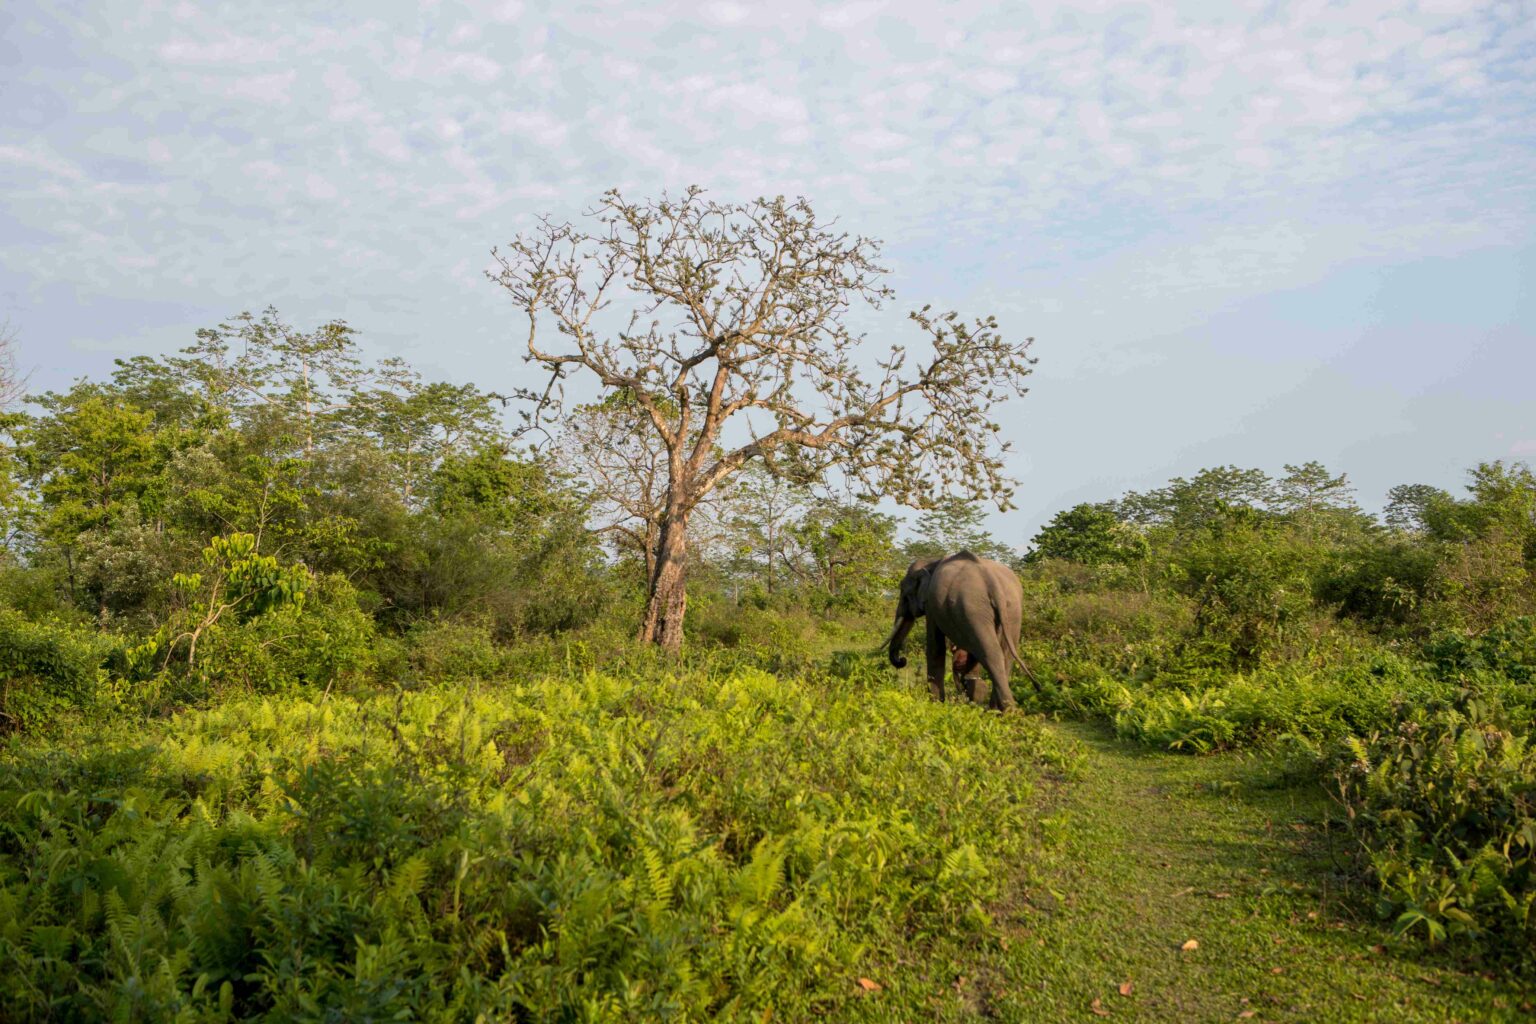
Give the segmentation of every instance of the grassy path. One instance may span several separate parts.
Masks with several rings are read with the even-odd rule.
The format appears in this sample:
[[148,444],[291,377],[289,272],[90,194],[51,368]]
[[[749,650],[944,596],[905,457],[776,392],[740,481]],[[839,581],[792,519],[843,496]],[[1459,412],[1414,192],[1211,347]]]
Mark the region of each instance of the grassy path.
[[1233,756],[1187,757],[1147,750],[1118,741],[1099,725],[1059,724],[1051,728],[1082,750],[1081,774],[1052,788],[1044,827],[1053,840],[1052,865],[1029,887],[1029,909],[1013,917],[1008,953],[956,987],[958,1018],[1030,1021],[1115,1019],[1151,1021],[1477,1021],[1529,1019],[1532,994],[1500,978],[1392,945],[1384,929],[1369,916],[1368,894],[1350,890],[1343,859],[1350,840],[1326,826],[1327,800],[1311,786],[1275,786],[1260,766]]

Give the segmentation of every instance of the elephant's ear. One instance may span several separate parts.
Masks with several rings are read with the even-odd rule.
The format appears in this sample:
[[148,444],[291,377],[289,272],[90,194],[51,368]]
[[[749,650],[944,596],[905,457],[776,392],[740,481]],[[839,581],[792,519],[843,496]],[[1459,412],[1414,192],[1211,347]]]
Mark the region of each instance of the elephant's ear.
[[923,569],[917,573],[912,601],[913,609],[916,617],[923,617],[926,613],[926,599],[925,594],[927,585],[931,576],[931,570]]

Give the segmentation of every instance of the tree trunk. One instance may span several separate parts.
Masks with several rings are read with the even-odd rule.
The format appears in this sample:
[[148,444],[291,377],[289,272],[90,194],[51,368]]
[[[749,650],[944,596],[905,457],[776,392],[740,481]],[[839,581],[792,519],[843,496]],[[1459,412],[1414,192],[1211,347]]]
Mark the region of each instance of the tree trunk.
[[651,578],[646,614],[640,637],[643,642],[654,643],[673,653],[680,652],[686,603],[686,537],[687,515],[683,513],[668,518],[663,524]]
[[658,542],[658,528],[655,519],[648,517],[645,524],[644,546],[645,578],[646,585],[649,589],[655,580]]

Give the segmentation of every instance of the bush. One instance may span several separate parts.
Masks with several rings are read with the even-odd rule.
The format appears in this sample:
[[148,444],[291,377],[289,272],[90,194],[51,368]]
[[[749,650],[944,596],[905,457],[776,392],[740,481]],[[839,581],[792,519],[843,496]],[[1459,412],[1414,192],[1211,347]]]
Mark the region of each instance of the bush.
[[1459,632],[1446,632],[1435,635],[1423,645],[1425,656],[1446,676],[1482,672],[1499,674],[1521,684],[1536,682],[1536,617],[1523,616],[1498,625],[1479,635],[1470,636]]
[[1190,597],[1195,603],[1194,629],[1199,636],[1215,642],[1228,652],[1234,668],[1255,669],[1312,614],[1310,569],[1320,552],[1301,538],[1260,522],[1239,520],[1205,534],[1179,551],[1169,570],[1174,589]]
[[342,576],[331,574],[314,578],[305,594],[306,600],[207,632],[194,666],[173,668],[174,693],[185,700],[201,700],[210,695],[233,691],[273,693],[307,689],[328,689],[373,678],[378,670],[381,651],[373,620],[359,608],[355,588]]
[[1056,684],[1037,700],[1049,709],[1108,719],[1120,735],[1151,745],[1193,753],[1266,745],[1288,738],[1319,751],[1346,736],[1390,727],[1404,706],[1447,697],[1454,689],[1423,666],[1385,652],[1339,645],[1319,650],[1311,657],[1240,673],[1209,665],[1197,651],[1168,659],[1159,667],[1130,678],[1095,659],[1039,656],[1040,645],[1026,645],[1026,657],[1034,660]]
[[407,663],[414,678],[427,682],[494,678],[502,672],[506,655],[496,644],[489,626],[482,622],[445,620],[421,622],[413,626],[406,635]]
[[718,599],[691,607],[687,626],[690,640],[741,651],[751,663],[776,672],[802,672],[815,663],[828,646],[829,634],[839,633],[836,622],[810,615],[804,609],[779,611],[746,605],[737,605]]
[[1437,943],[1455,936],[1489,941],[1489,946],[1529,958],[1536,938],[1536,869],[1532,859],[1536,846],[1536,755],[1526,735],[1513,731],[1496,706],[1469,692],[1447,706],[1413,709],[1394,728],[1348,744],[1349,757],[1336,776],[1352,827],[1363,843],[1380,886],[1382,912],[1395,918],[1398,930]]
[[1399,538],[1341,550],[1334,553],[1315,586],[1318,599],[1337,608],[1339,615],[1379,626],[1404,626],[1417,622],[1425,605],[1436,597],[1439,583],[1439,560],[1442,554],[1437,546],[1407,541]]
[[68,709],[94,710],[103,696],[107,662],[122,649],[121,641],[87,628],[44,622],[32,622],[14,610],[0,608],[0,730],[32,729]]

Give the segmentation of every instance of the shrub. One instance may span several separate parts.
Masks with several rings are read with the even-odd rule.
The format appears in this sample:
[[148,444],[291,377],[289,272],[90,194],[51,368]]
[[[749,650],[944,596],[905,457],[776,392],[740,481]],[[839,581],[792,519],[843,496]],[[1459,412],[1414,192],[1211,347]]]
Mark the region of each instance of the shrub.
[[1496,705],[1468,692],[1450,704],[1412,710],[1393,728],[1350,743],[1348,760],[1336,774],[1351,825],[1363,843],[1380,886],[1382,912],[1395,918],[1397,929],[1435,943],[1454,937],[1489,940],[1512,954],[1529,957],[1536,934],[1536,868],[1532,859],[1536,846],[1536,753],[1526,735],[1512,731]]
[[1432,637],[1424,645],[1424,654],[1444,675],[1451,676],[1460,673],[1488,672],[1505,676],[1519,683],[1526,684],[1536,681],[1536,616],[1522,616],[1497,625],[1479,635],[1470,636],[1460,632],[1443,632]]
[[1379,626],[1404,626],[1417,621],[1425,605],[1437,596],[1440,550],[1436,546],[1396,539],[1339,550],[1332,555],[1316,584],[1317,599],[1337,607],[1338,614]]
[[1201,636],[1218,643],[1230,653],[1232,666],[1247,669],[1257,667],[1312,611],[1310,568],[1320,552],[1300,538],[1263,523],[1239,519],[1198,538],[1179,551],[1169,570],[1174,589],[1191,597],[1195,604],[1194,630]]
[[470,621],[438,620],[421,622],[413,626],[406,635],[407,663],[414,677],[425,682],[493,678],[502,671],[506,653],[496,645],[489,626],[482,622]]
[[55,623],[30,621],[14,610],[0,608],[0,730],[32,729],[67,709],[94,709],[103,695],[106,662],[121,650],[121,641],[86,628]]

